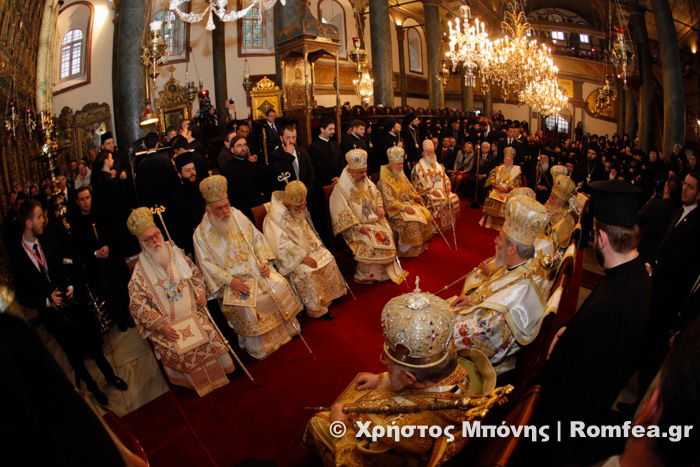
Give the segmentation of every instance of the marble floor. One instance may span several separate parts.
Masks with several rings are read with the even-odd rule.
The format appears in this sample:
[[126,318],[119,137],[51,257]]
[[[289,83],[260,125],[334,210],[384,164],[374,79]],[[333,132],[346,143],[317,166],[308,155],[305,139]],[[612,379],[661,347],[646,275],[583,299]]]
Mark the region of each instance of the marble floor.
[[[114,369],[116,374],[128,384],[129,390],[121,391],[106,382],[94,361],[89,359],[85,361],[86,366],[101,389],[108,398],[109,402],[107,408],[119,417],[124,415],[144,405],[168,391],[169,389],[148,343],[141,338],[135,329],[130,328],[125,332],[120,332],[116,325],[112,325],[108,332],[103,335],[104,342],[103,349],[105,356]],[[67,357],[53,337],[49,334],[40,322],[34,311],[25,309],[24,313],[31,325],[44,342],[71,382],[75,382],[74,372],[69,363]],[[85,385],[81,383],[82,391],[92,402],[99,411],[101,407],[90,393],[85,389]]]

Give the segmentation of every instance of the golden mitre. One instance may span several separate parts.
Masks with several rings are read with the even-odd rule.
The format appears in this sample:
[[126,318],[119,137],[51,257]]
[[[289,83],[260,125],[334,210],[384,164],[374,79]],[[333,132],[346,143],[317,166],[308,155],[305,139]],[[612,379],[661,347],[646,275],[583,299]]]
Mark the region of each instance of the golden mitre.
[[511,147],[505,147],[503,151],[504,157],[508,157],[515,158],[516,154],[516,152],[515,148]]
[[156,227],[153,215],[149,207],[139,207],[131,212],[127,221],[127,226],[130,232],[139,239],[140,239],[145,231],[152,227]]
[[533,245],[537,236],[543,233],[549,221],[550,216],[546,208],[540,203],[523,195],[511,198],[507,201],[505,219],[503,230],[505,234],[513,240],[524,245]]
[[361,149],[356,148],[347,152],[345,156],[347,163],[347,167],[354,170],[359,169],[363,169],[367,167],[367,152]]
[[507,198],[508,199],[518,196],[524,196],[528,197],[532,199],[536,199],[536,194],[531,188],[527,187],[519,187],[514,189],[508,193]]
[[227,181],[225,177],[220,175],[214,175],[203,179],[199,186],[199,188],[206,204],[213,203],[224,199],[228,199],[227,188]]
[[576,188],[575,182],[569,177],[565,175],[558,175],[554,177],[554,182],[552,188],[552,193],[558,198],[565,203],[568,203]]
[[297,180],[290,182],[286,185],[285,190],[284,200],[286,204],[293,206],[300,206],[306,203],[307,191],[307,187],[300,181]]
[[425,139],[422,144],[422,149],[424,152],[429,150],[433,150],[435,149],[432,140],[428,139]]
[[551,173],[553,179],[557,179],[555,178],[560,175],[569,176],[568,171],[565,166],[561,165],[555,165],[550,168],[550,175]]
[[387,155],[389,163],[404,163],[404,150],[400,147],[395,145],[387,150]]
[[436,295],[422,292],[418,286],[419,278],[416,278],[416,288],[413,292],[401,295],[390,300],[384,307],[381,317],[381,323],[385,339],[384,346],[384,352],[388,359],[400,365],[413,368],[429,368],[441,364],[446,358],[452,341],[453,325],[453,314],[447,302]]

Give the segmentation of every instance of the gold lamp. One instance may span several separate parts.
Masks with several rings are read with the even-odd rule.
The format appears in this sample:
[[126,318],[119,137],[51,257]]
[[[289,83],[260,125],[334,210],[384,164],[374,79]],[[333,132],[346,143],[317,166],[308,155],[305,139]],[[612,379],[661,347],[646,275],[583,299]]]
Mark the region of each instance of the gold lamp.
[[150,39],[143,48],[142,57],[143,62],[146,69],[146,87],[145,110],[139,120],[140,126],[147,126],[159,122],[159,117],[153,110],[150,94],[150,89],[149,76],[155,89],[155,81],[159,73],[158,66],[164,63],[167,59],[166,54],[167,44],[161,36],[162,21],[153,21],[150,25]]

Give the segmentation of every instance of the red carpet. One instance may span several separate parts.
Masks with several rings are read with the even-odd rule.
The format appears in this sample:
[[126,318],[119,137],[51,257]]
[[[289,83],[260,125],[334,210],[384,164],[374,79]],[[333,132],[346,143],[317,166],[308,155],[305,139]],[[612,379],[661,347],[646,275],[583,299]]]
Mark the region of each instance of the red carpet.
[[[332,305],[333,321],[300,319],[304,336],[316,356],[313,360],[300,339],[295,338],[264,361],[256,361],[243,352],[237,352],[260,386],[257,390],[245,376],[235,378],[228,385],[200,398],[192,391],[175,387],[168,393],[121,419],[142,444],[152,466],[232,466],[247,458],[275,460],[280,466],[295,465],[321,465],[313,457],[306,457],[304,449],[295,443],[311,414],[301,409],[305,406],[330,405],[356,374],[363,371],[378,372],[384,370],[379,360],[383,338],[379,320],[382,308],[388,300],[409,290],[404,284],[385,283],[370,285],[359,285],[351,280],[354,264],[348,254],[342,253],[335,256],[357,299],[347,295]],[[478,227],[481,211],[464,207],[457,225],[458,251],[450,250],[440,236],[434,237],[427,252],[416,258],[402,260],[402,267],[410,273],[409,286],[414,289],[416,274],[420,277],[420,288],[425,291],[435,292],[475,267],[480,261],[494,254],[495,231]],[[445,299],[459,292],[459,285],[440,295]],[[580,278],[575,276],[571,290],[577,290]]]

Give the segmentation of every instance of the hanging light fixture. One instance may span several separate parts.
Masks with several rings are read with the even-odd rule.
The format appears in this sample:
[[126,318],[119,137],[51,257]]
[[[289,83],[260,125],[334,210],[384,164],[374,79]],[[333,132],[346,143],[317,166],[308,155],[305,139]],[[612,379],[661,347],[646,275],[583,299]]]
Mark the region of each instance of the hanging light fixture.
[[606,51],[607,59],[614,69],[617,79],[622,81],[623,85],[623,89],[627,89],[628,80],[634,76],[637,72],[636,58],[632,41],[628,29],[623,26],[622,9],[618,0],[614,0],[615,16],[616,16],[618,25],[613,27],[613,1],[609,2],[608,25],[608,50]]
[[166,51],[167,47],[167,43],[161,36],[162,21],[155,21],[150,24],[150,38],[142,50],[142,58],[146,71],[146,86],[145,109],[139,121],[141,126],[146,126],[159,122],[159,116],[154,112],[151,101],[149,76],[151,78],[155,90],[156,79],[159,75],[159,66],[167,62]]
[[450,74],[450,70],[447,65],[447,62],[445,59],[441,60],[440,67],[438,71],[438,75],[442,84],[443,87],[446,87],[447,83],[448,83]]
[[351,59],[356,65],[356,70],[357,78],[352,81],[356,92],[361,101],[361,105],[366,108],[370,104],[370,99],[373,95],[373,81],[367,68],[367,52],[362,46],[362,41],[360,37],[353,37],[353,49],[348,51],[348,53]]
[[475,70],[480,69],[482,74],[489,65],[492,56],[491,43],[485,29],[485,24],[475,17],[472,25],[471,11],[465,0],[460,8],[462,15],[462,23],[459,18],[455,18],[455,27],[453,28],[452,21],[448,21],[449,31],[449,43],[450,51],[446,53],[446,57],[452,62],[452,71],[456,71],[457,66],[461,63],[465,77],[465,85],[474,87],[476,83]]
[[[260,21],[262,21],[262,12],[273,8],[278,0],[251,0],[251,4],[247,7],[238,11],[232,10],[227,12],[228,0],[206,0],[207,6],[201,13],[186,13],[179,9],[179,5],[191,1],[189,0],[170,0],[170,10],[174,11],[182,20],[188,23],[195,23],[200,21],[209,13],[205,29],[211,31],[215,29],[215,25],[213,17],[214,13],[223,22],[230,22],[235,21],[243,17],[248,13],[250,9],[257,5],[261,13]],[[279,0],[284,7],[286,0]]]

